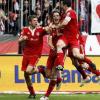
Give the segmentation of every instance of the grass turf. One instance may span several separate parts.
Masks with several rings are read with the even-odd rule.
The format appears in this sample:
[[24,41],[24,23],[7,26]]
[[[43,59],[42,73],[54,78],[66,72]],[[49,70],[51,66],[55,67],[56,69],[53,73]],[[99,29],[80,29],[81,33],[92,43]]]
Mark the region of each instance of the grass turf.
[[[66,95],[62,94],[64,95],[59,94],[53,95],[55,94],[52,94],[49,99],[50,100],[100,100],[100,94],[76,94],[70,95]],[[26,94],[0,94],[0,100],[32,100],[34,99],[30,99],[26,98],[29,96]],[[35,100],[39,100],[41,96],[44,96],[42,95],[37,95]]]

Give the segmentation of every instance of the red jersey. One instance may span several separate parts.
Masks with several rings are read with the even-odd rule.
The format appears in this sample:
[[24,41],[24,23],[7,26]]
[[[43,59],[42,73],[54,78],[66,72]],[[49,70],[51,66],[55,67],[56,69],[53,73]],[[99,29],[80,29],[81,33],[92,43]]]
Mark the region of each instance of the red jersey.
[[23,49],[23,54],[26,55],[32,55],[30,56],[35,55],[36,55],[40,56],[42,51],[43,45],[43,37],[46,33],[44,29],[41,27],[36,28],[33,30],[30,29],[30,27],[27,27],[23,28],[23,29],[21,33],[21,35],[24,35],[28,37],[28,41],[27,39],[25,45]]
[[52,42],[55,47],[56,47],[56,44],[58,40],[57,33],[56,29],[52,29],[52,33],[51,34],[52,38]]
[[55,47],[56,47],[57,42],[60,37],[61,36],[62,36],[61,28],[60,30],[54,29],[53,28],[51,34],[52,38],[52,42]]
[[67,25],[65,25],[64,30],[64,34],[67,38],[68,39],[72,38],[70,39],[75,38],[77,38],[78,31],[78,27],[77,16],[75,12],[75,11],[70,8],[66,11],[65,17],[64,18],[68,17],[67,16],[71,18],[71,19]]

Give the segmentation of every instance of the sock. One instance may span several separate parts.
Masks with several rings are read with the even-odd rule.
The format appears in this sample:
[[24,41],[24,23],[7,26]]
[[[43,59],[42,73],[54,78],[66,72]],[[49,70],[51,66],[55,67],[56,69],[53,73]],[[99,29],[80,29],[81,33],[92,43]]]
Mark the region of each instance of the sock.
[[89,65],[88,71],[92,72],[92,73],[97,75],[95,76],[100,76],[100,74],[99,70],[95,70],[91,67]]
[[57,58],[56,58],[54,66],[58,66],[59,65],[64,66],[64,53],[57,53]]
[[39,73],[41,73],[45,79],[45,76],[46,78],[45,67],[41,65],[39,66],[38,67]]
[[30,94],[34,95],[35,93],[35,92],[32,86],[27,86],[30,93]]
[[47,91],[45,95],[46,97],[50,97],[49,96],[53,90],[55,86],[56,82],[55,80],[51,80],[49,84],[48,90]]
[[78,71],[79,71],[83,78],[84,79],[86,79],[87,76],[85,72],[81,66],[75,66]]
[[61,77],[57,77],[57,79],[56,83],[60,83],[62,80],[62,78]]

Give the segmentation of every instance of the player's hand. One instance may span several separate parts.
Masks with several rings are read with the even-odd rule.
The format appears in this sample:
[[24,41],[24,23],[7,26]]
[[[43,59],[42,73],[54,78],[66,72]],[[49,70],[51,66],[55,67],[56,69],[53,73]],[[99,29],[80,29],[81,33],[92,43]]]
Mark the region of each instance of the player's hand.
[[49,47],[53,50],[55,50],[55,47],[51,44],[49,44]]
[[20,36],[19,38],[19,42],[21,42],[29,39],[28,38],[27,36]]
[[55,25],[51,23],[49,26],[50,29],[53,29],[57,27]]
[[26,36],[21,37],[24,39],[22,40],[28,40],[28,37]]

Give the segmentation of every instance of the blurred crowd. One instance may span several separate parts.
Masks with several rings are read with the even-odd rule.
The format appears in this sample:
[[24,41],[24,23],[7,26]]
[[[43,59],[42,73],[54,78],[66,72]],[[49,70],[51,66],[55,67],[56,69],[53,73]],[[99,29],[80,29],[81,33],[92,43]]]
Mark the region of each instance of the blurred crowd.
[[[21,0],[0,0],[0,35],[5,34],[14,34],[12,35],[16,36],[20,30],[21,26],[21,24],[24,26],[28,25],[28,20],[27,20],[29,15],[31,15],[36,14],[41,25],[45,26],[46,25],[49,23],[50,16],[52,11],[56,9],[60,10],[61,12],[63,11],[60,6],[61,4],[61,0],[23,0],[23,5],[21,2]],[[90,0],[72,0],[72,7],[77,11],[78,11],[77,13],[79,17],[78,16],[79,22],[80,30],[83,31],[89,32],[88,24],[86,23],[89,23],[90,17],[87,15],[90,15],[90,9],[92,8],[89,8],[90,3],[88,1]],[[23,21],[21,21],[21,14],[23,14],[23,20]],[[23,13],[21,11],[22,6],[23,6]],[[78,4],[78,9],[77,7]],[[24,22],[22,23],[20,22]]]

